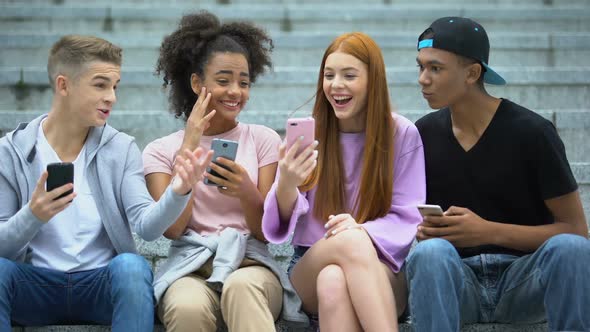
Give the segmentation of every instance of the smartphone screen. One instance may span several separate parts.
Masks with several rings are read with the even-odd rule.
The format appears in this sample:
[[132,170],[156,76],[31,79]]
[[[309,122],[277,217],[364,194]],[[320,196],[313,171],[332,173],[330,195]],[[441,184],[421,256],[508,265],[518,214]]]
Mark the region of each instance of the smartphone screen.
[[[51,163],[47,165],[48,178],[46,184],[46,191],[49,192],[53,190],[66,184],[74,182],[74,165],[68,161],[63,163]],[[66,196],[72,193],[73,189],[64,193],[55,199],[58,199]]]
[[287,120],[286,129],[287,152],[299,137],[303,137],[296,154],[297,155],[314,142],[315,138],[315,120],[311,117],[306,118],[292,118]]
[[[212,141],[211,149],[215,152],[211,161],[227,169],[225,166],[218,164],[215,160],[220,157],[234,161],[237,154],[238,142],[234,141],[215,138]],[[208,167],[207,172],[214,176],[226,179],[215,171]],[[221,186],[205,177],[204,182],[205,184],[210,185]]]

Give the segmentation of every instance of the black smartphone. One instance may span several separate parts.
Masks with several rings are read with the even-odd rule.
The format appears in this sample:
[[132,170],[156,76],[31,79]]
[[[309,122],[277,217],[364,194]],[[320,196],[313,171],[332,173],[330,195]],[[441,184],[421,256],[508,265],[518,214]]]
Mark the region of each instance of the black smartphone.
[[[53,190],[66,184],[74,182],[74,165],[69,162],[61,162],[59,163],[51,163],[47,165],[47,169],[48,175],[46,186],[46,191],[49,192]],[[72,193],[73,189],[64,193],[55,199],[58,199],[66,196]]]
[[[211,150],[213,150],[214,154],[212,158],[213,162],[227,169],[225,166],[218,164],[215,160],[220,157],[234,161],[236,157],[238,146],[238,142],[234,141],[215,138],[212,141]],[[208,167],[207,172],[214,176],[226,179],[215,171]],[[205,177],[204,183],[208,185],[221,186]]]

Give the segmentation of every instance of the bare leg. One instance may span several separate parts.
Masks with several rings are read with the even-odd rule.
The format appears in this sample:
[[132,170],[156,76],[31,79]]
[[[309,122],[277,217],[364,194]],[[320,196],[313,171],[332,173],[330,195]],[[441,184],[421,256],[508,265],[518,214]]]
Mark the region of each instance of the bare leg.
[[378,258],[377,253],[370,238],[363,229],[351,229],[338,234],[333,237],[316,242],[294,267],[291,278],[293,284],[303,302],[304,309],[308,312],[314,313],[318,312],[318,298],[316,286],[316,282],[321,271],[329,265],[338,265],[344,273],[348,290],[355,313],[364,331],[398,331],[397,316],[393,292],[383,291],[391,288],[391,284],[388,276]]
[[407,286],[406,282],[405,275],[401,272],[394,274],[386,264],[380,263],[387,276],[391,285],[392,291],[394,295],[396,306],[397,316],[399,317],[405,311],[407,304],[408,295]]
[[353,307],[349,293],[344,272],[338,265],[329,265],[320,271],[317,280],[318,309],[320,320],[320,331],[339,331],[346,332],[363,331]]

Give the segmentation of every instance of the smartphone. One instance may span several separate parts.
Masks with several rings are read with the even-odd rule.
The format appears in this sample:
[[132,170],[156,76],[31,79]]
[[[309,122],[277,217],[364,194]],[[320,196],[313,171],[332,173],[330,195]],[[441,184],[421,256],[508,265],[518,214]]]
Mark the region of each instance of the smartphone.
[[[48,178],[46,184],[46,191],[49,192],[53,190],[66,184],[74,182],[74,165],[69,162],[62,162],[58,163],[51,163],[47,165]],[[71,189],[58,197],[53,200],[56,200],[66,196],[72,193],[74,189]]]
[[419,211],[422,216],[443,216],[443,212],[442,208],[438,205],[422,204],[423,205],[418,205],[417,207]]
[[315,120],[311,117],[305,118],[292,118],[287,120],[286,127],[286,132],[287,152],[296,141],[299,137],[303,136],[296,154],[297,155],[305,149],[314,142],[315,124]]
[[[211,161],[222,167],[228,169],[224,166],[219,164],[214,161],[219,157],[221,157],[234,161],[236,157],[237,153],[238,146],[238,142],[234,141],[215,138],[212,140],[211,149],[214,153]],[[215,171],[208,167],[207,172],[217,177],[224,179],[227,179],[220,175]],[[206,185],[221,186],[208,178],[204,178],[204,182]]]

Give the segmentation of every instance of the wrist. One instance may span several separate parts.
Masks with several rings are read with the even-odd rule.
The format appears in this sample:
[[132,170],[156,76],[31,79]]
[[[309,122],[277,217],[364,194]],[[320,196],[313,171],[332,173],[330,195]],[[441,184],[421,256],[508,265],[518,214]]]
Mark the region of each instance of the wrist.
[[192,137],[186,137],[184,138],[179,151],[183,151],[186,149],[190,149],[188,150],[193,151],[199,146],[200,142],[200,136],[196,137],[194,136]]
[[486,220],[485,221],[479,235],[479,245],[499,245],[500,240],[499,239],[499,234],[501,231],[501,229],[497,227],[498,223],[493,222]]
[[252,183],[251,184],[248,188],[250,189],[240,191],[241,195],[239,197],[240,200],[245,203],[254,204],[261,202],[263,202],[262,196],[258,188]]
[[172,179],[171,183],[170,184],[172,191],[177,195],[181,196],[185,196],[191,193],[192,191],[192,186],[188,187],[188,191],[184,188],[183,183],[178,183],[178,181],[183,181],[177,176],[179,175],[175,175]]
[[288,192],[292,191],[298,187],[295,184],[291,183],[284,178],[282,177],[280,177],[277,186],[277,192]]

